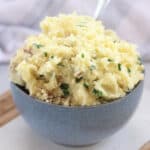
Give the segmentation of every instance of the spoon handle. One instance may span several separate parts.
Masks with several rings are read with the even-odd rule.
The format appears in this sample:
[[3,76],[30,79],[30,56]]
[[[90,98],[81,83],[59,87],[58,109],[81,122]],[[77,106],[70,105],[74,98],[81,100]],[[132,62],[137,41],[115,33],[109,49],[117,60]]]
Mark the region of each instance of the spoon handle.
[[106,7],[110,0],[98,0],[97,6],[95,11],[94,14],[94,18],[97,19],[98,19],[99,16],[103,8],[104,9]]

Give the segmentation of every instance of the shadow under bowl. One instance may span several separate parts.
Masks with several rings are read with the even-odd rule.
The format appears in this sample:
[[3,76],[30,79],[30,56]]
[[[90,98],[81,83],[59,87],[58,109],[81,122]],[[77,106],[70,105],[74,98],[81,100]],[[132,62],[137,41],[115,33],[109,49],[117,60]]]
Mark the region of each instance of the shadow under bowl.
[[114,101],[106,104],[91,106],[82,106],[68,107],[59,105],[51,104],[44,102],[30,96],[23,90],[17,85],[11,82],[11,89],[14,100],[18,109],[27,123],[28,123],[33,130],[41,135],[54,142],[60,144],[72,146],[84,146],[96,143],[110,136],[119,130],[122,126],[126,124],[134,112],[139,102],[140,98],[142,94],[144,81],[140,81],[134,89],[129,93],[125,96]]

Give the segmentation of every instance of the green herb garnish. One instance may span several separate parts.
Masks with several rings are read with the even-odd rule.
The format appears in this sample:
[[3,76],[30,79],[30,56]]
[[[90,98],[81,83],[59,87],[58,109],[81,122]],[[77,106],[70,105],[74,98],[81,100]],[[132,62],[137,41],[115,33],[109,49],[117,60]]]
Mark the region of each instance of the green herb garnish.
[[33,43],[34,46],[39,49],[42,47],[44,47],[44,45],[35,43]]
[[98,98],[103,96],[103,95],[102,91],[98,90],[94,88],[92,92],[93,92],[96,97],[98,97]]
[[121,71],[121,64],[119,62],[118,66],[118,70]]
[[95,65],[91,65],[90,68],[91,71],[96,69],[96,66]]
[[110,62],[114,61],[112,59],[108,58],[108,61]]
[[65,66],[65,65],[61,62],[56,65],[63,67]]
[[138,61],[142,62],[141,61],[141,57],[138,56],[137,60],[138,58]]
[[61,89],[65,97],[69,96],[70,92],[69,91],[69,84],[65,83],[62,83],[60,86]]
[[87,26],[83,24],[79,24],[76,26],[83,27],[87,27]]
[[47,57],[48,55],[48,53],[46,52],[44,52],[44,56]]
[[83,85],[87,90],[89,88],[89,84],[86,82],[84,82]]
[[131,69],[129,68],[127,68],[128,73],[132,72],[131,71]]
[[82,53],[81,56],[83,58],[86,56]]
[[54,57],[52,54],[51,58],[53,59]]
[[76,76],[75,80],[77,84],[79,82],[84,78],[82,77],[78,78]]
[[138,56],[137,60],[138,58],[138,64],[141,65],[142,63],[141,62],[141,58]]
[[69,47],[71,46],[67,44],[63,44],[65,45],[64,46]]
[[87,22],[85,21],[80,21],[78,25],[77,23],[77,26],[82,27],[87,27]]

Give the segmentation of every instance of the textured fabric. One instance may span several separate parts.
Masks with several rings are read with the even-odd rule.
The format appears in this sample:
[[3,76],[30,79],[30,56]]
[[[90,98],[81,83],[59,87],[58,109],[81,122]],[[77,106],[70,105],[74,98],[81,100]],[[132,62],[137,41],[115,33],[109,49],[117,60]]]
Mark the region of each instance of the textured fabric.
[[[40,21],[44,16],[48,15],[52,16],[56,15],[60,13],[69,13],[75,11],[80,14],[85,14],[93,16],[95,12],[97,4],[97,0],[75,0],[77,1],[71,0],[43,0],[45,1],[37,0],[0,0],[0,63],[8,62],[10,58],[15,51],[29,34],[32,34],[38,32],[38,25]],[[133,0],[135,1],[127,0],[110,0],[109,4],[103,11],[99,17],[104,23],[107,27],[112,28],[123,38],[127,40],[137,44],[142,55],[144,61],[150,61],[150,42],[149,33],[150,19],[149,10],[150,0]]]

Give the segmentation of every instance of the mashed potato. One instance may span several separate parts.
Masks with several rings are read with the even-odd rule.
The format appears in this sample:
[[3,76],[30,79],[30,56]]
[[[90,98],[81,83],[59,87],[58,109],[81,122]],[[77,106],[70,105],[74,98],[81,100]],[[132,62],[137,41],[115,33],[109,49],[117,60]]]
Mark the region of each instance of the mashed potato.
[[69,106],[80,106],[100,104],[107,103],[125,95],[129,91],[133,89],[138,82],[144,78],[143,72],[144,68],[141,63],[139,54],[136,50],[136,46],[120,39],[112,30],[106,30],[100,21],[97,21],[90,17],[86,16],[79,16],[75,14],[70,15],[60,15],[57,17],[46,17],[40,24],[42,32],[39,34],[28,37],[23,47],[19,49],[10,64],[11,80],[15,83],[25,87],[29,92],[30,95],[47,102],[52,103]]

